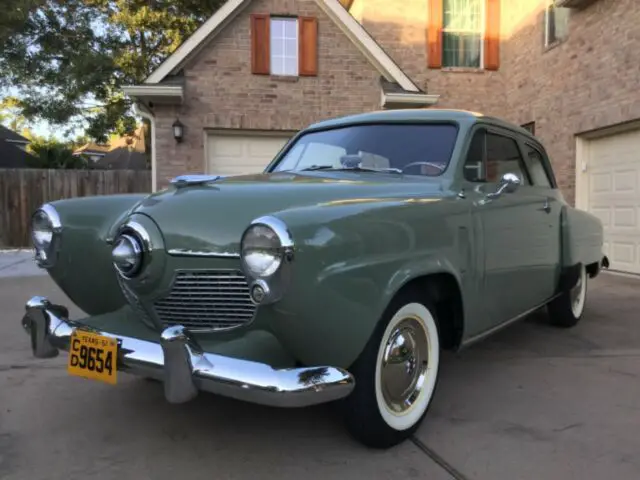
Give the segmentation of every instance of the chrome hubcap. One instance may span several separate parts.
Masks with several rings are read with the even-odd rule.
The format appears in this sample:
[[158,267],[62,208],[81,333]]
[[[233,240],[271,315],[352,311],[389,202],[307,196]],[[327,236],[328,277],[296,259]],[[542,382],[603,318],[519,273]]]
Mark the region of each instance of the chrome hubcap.
[[429,344],[425,331],[417,319],[413,318],[407,318],[398,324],[389,337],[383,354],[381,369],[381,384],[383,396],[388,409],[397,414],[402,414],[411,408],[415,403],[423,387],[428,365],[428,358]]

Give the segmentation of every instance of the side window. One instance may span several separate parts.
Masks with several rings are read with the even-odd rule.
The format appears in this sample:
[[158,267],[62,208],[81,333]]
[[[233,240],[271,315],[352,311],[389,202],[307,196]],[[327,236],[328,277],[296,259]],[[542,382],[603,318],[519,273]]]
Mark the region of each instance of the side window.
[[501,135],[493,133],[487,133],[486,144],[486,181],[495,183],[499,182],[502,176],[507,173],[512,173],[517,175],[520,179],[523,185],[529,185],[528,179],[523,169],[523,160],[517,143],[514,139]]
[[525,164],[530,174],[534,185],[538,186],[551,188],[551,182],[545,169],[544,166],[542,154],[535,148],[528,144],[526,144],[526,153]]
[[484,164],[486,148],[486,131],[481,129],[475,132],[471,141],[464,166],[464,177],[467,181],[476,182],[480,182],[484,181],[485,172],[484,171]]

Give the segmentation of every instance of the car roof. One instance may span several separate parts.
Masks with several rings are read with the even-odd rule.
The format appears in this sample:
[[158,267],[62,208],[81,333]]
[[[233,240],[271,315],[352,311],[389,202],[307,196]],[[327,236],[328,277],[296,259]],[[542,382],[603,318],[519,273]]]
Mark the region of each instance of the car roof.
[[329,119],[312,124],[306,129],[324,129],[356,124],[382,122],[428,122],[449,121],[469,125],[480,123],[488,124],[509,129],[524,135],[537,142],[534,136],[527,130],[515,124],[499,118],[468,110],[427,108],[425,109],[411,109],[383,110],[350,115]]

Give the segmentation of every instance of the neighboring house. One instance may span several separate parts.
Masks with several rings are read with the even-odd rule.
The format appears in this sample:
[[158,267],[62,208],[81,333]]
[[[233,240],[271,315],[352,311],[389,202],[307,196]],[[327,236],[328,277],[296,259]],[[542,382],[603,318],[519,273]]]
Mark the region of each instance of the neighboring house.
[[94,163],[102,159],[109,150],[110,146],[109,144],[102,144],[98,143],[90,142],[76,149],[73,153],[74,156],[79,156],[85,158],[86,160]]
[[[329,117],[384,108],[431,107],[467,109],[504,118],[530,128],[547,146],[567,200],[600,216],[606,228],[606,250],[617,269],[640,273],[640,33],[640,2],[634,0],[521,0],[242,0],[229,0],[140,85],[125,87],[125,92],[137,101],[140,112],[152,121],[152,171],[154,188],[164,187],[173,176],[187,172],[232,174],[261,170],[294,132],[312,122]],[[175,140],[173,126],[178,119],[185,132]]]
[[36,158],[26,151],[30,141],[21,135],[1,125],[0,126],[0,168],[29,168],[29,160]]
[[102,169],[149,169],[149,162],[145,144],[145,128],[143,124],[135,130],[133,134],[118,137],[107,143],[98,144],[94,143],[89,143],[75,150],[74,155],[83,157],[93,162],[93,168]]

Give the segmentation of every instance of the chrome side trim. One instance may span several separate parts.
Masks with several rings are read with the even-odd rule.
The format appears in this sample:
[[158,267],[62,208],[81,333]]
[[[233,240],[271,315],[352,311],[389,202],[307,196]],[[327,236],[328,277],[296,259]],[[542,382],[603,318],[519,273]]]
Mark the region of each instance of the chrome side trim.
[[355,386],[355,378],[348,372],[340,368],[324,366],[297,368],[275,369],[268,365],[204,352],[188,331],[181,326],[170,327],[163,331],[157,343],[96,330],[69,319],[66,307],[51,304],[46,297],[34,297],[26,303],[26,311],[21,324],[30,335],[33,354],[38,358],[51,358],[57,356],[60,350],[68,350],[73,329],[92,331],[119,340],[117,368],[124,372],[164,380],[165,399],[171,403],[182,403],[194,398],[200,390],[258,404],[282,407],[303,407],[333,401],[349,395]]
[[520,314],[513,318],[491,328],[462,342],[460,346],[460,349],[468,347],[478,342],[505,328],[531,314],[537,310],[543,307],[561,295],[561,293],[558,293],[548,299],[540,304]]
[[219,175],[209,175],[191,174],[186,175],[181,175],[174,178],[169,182],[177,188],[181,188],[196,185],[200,185],[218,180],[226,177]]
[[184,256],[218,258],[234,258],[239,259],[241,254],[233,252],[225,252],[203,251],[192,250],[188,249],[177,248],[175,249],[169,249],[167,254],[174,256]]

